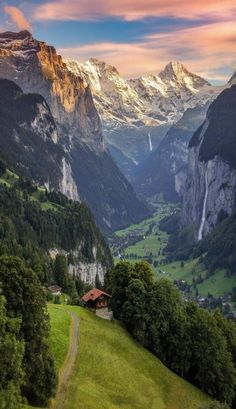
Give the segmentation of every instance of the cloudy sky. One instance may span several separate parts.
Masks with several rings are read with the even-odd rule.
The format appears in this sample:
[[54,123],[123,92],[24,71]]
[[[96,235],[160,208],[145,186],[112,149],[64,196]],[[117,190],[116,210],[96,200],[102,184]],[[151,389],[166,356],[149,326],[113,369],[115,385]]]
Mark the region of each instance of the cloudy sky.
[[216,84],[226,82],[236,67],[236,0],[230,0],[60,0],[55,1],[39,0],[23,1],[11,0],[1,3],[0,18],[0,25],[1,31],[16,31],[22,29],[31,30],[37,39],[43,40],[56,47],[62,56],[74,58],[84,61],[91,57],[96,57],[116,66],[122,75],[126,77],[134,77],[145,74],[157,74],[170,60],[177,60],[183,63],[192,71],[206,78]]

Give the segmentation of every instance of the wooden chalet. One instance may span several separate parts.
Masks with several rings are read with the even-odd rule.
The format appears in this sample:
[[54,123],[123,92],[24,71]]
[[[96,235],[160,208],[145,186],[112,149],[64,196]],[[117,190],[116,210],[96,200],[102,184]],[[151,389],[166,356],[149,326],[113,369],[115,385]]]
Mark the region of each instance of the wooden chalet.
[[111,295],[108,294],[96,288],[94,288],[91,290],[82,297],[83,302],[85,303],[88,308],[94,309],[96,310],[102,308],[107,308],[109,304],[109,300],[111,299]]
[[60,297],[62,288],[56,285],[54,285],[49,287],[48,288],[48,289],[52,294],[56,296],[59,295]]

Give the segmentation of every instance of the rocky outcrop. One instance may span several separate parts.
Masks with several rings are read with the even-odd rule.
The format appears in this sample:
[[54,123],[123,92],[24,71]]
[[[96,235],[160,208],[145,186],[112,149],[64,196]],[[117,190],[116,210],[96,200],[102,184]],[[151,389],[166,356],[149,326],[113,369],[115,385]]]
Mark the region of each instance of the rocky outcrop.
[[60,185],[60,189],[62,193],[73,200],[79,200],[79,196],[77,187],[73,178],[71,166],[66,160],[63,156],[62,163],[62,179]]
[[[50,255],[54,260],[57,254],[62,254],[67,257],[69,261],[68,266],[68,272],[71,276],[75,277],[79,277],[84,283],[95,285],[97,277],[101,283],[104,283],[105,276],[107,272],[107,266],[101,263],[101,262],[97,256],[97,249],[93,247],[93,252],[94,260],[85,262],[86,261],[81,260],[80,255],[80,249],[69,253],[62,249],[54,249],[49,250]],[[70,260],[73,259],[73,261]]]
[[184,197],[182,215],[182,224],[185,226],[193,225],[195,240],[200,240],[215,227],[221,215],[230,215],[235,211],[236,205],[236,131],[236,85],[226,90],[213,102],[208,111],[206,120],[190,141],[188,161],[188,173]]
[[104,279],[107,271],[106,267],[104,265],[103,267],[101,263],[90,263],[76,262],[78,263],[68,265],[68,271],[70,275],[78,277],[84,282],[90,284],[95,285],[96,279],[98,278],[102,285],[104,283]]

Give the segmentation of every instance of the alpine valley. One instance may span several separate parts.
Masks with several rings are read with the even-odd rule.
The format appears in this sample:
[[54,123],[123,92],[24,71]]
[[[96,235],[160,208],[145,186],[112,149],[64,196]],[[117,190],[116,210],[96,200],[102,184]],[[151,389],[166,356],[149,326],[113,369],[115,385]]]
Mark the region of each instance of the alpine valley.
[[[35,107],[30,114],[26,112],[17,117],[19,127],[27,132],[33,132],[39,145],[39,137],[47,146],[48,158],[43,160],[30,137],[26,140],[21,140],[20,132],[14,131],[14,136],[7,144],[7,150],[10,142],[11,157],[1,144],[1,148],[11,166],[16,166],[16,162],[12,163],[11,158],[18,156],[17,166],[24,170],[24,174],[34,174],[34,179],[41,184],[58,189],[72,199],[79,199],[87,202],[93,212],[100,227],[107,232],[140,220],[148,215],[149,211],[144,203],[138,200],[131,186],[115,164],[104,143],[101,122],[93,101],[90,89],[83,79],[71,73],[54,48],[34,39],[28,31],[17,33],[6,32],[0,35],[0,78],[14,81],[20,88],[19,92],[40,94],[40,97],[34,96],[22,96],[23,100],[34,98]],[[32,168],[32,160],[28,161],[28,157],[33,157],[36,162],[37,171]],[[51,161],[58,162],[52,173],[49,166]],[[6,141],[6,136],[2,135],[2,141]],[[23,112],[24,106],[19,102]]]
[[[92,13],[88,6],[91,1],[61,1],[55,2],[22,2],[22,11],[29,7],[30,22],[18,7],[5,4],[2,10],[10,17],[3,27],[15,25],[28,30],[0,32],[0,409],[95,409],[99,407],[106,409],[236,409],[236,72],[226,82],[217,86],[190,71],[180,62],[172,61],[156,72],[127,79],[103,59],[119,56],[119,47],[124,50],[133,48],[123,38],[129,25],[129,35],[145,25],[147,34],[138,48],[148,57],[155,47],[157,35],[159,54],[171,20],[177,36],[186,31],[188,36],[174,52],[173,56],[193,53],[190,46],[192,24],[200,25],[200,15],[187,8],[176,17],[176,21],[158,14],[158,22],[168,25],[162,34],[150,35],[143,14],[149,3],[134,10],[129,1],[93,4]],[[29,30],[39,33],[42,22],[53,44],[71,43],[71,48],[60,48],[65,57],[78,49],[86,54],[95,47],[102,60],[91,58],[85,62],[61,57],[53,46],[34,38]],[[110,41],[93,44],[96,35],[102,38],[108,23]],[[78,48],[74,46],[79,29],[87,33]],[[122,43],[111,42],[118,25]],[[158,13],[164,13],[164,4],[157,0]],[[199,67],[198,54],[191,59]],[[223,60],[224,52],[215,53]],[[142,72],[149,72],[147,62]],[[219,47],[214,37],[214,50]],[[179,29],[180,23],[189,28]],[[117,50],[109,51],[115,43]],[[150,31],[154,19],[150,17]],[[170,6],[168,16],[174,13]],[[121,18],[124,33],[119,25]],[[51,39],[52,32],[58,35]]]

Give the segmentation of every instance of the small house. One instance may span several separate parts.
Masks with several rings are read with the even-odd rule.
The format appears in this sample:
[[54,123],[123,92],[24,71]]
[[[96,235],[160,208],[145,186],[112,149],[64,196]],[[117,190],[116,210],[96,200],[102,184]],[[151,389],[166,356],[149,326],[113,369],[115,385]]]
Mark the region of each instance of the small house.
[[91,290],[82,297],[83,302],[85,303],[88,308],[95,309],[95,310],[103,308],[107,308],[109,304],[109,300],[111,299],[111,295],[108,294],[96,288],[94,288]]
[[61,294],[61,292],[62,288],[56,285],[55,285],[48,287],[48,289],[52,294],[56,296],[60,296]]

